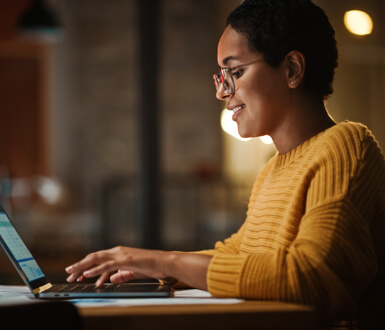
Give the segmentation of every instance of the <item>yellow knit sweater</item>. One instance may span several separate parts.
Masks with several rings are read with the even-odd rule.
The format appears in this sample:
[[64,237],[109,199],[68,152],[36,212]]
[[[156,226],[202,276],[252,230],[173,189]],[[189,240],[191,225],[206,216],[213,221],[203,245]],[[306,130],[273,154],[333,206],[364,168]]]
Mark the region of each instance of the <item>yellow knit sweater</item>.
[[223,242],[216,243],[215,249],[202,252],[213,255],[207,277],[209,291],[214,295],[266,300],[277,300],[312,305],[319,310],[322,322],[347,320],[347,328],[355,326],[366,329],[370,324],[385,330],[385,164],[383,155],[371,132],[363,125],[350,122],[343,122],[320,133],[288,153],[274,156],[257,177],[250,199],[246,220],[238,232]]

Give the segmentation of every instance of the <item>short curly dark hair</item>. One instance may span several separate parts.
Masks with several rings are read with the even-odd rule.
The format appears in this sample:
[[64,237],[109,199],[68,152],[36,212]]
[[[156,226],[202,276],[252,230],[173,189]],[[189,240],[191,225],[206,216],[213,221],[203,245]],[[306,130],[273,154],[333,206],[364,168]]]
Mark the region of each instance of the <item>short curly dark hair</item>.
[[338,62],[338,53],[335,32],[323,10],[309,0],[246,0],[231,12],[227,19],[226,26],[230,26],[247,38],[251,50],[262,52],[267,62],[273,67],[277,67],[291,50],[297,50],[305,56],[306,66],[303,82],[304,86],[324,99],[333,93],[333,81]]

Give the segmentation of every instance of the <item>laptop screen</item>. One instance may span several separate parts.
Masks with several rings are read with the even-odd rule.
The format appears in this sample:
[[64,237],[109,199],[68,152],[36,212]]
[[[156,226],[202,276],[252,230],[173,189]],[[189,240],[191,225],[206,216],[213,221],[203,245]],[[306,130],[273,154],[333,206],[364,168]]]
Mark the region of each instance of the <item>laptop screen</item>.
[[13,225],[6,214],[0,205],[0,240],[5,250],[9,256],[16,265],[17,269],[22,272],[23,277],[30,283],[37,280],[44,278],[44,275],[37,263],[17,232]]

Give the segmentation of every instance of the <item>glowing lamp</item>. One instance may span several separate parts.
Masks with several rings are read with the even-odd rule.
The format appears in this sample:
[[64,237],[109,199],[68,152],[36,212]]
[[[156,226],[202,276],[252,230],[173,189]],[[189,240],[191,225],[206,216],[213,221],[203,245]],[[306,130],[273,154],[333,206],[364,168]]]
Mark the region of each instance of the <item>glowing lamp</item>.
[[350,10],[345,13],[344,18],[344,22],[345,26],[349,32],[356,35],[363,36],[371,34],[373,29],[373,22],[371,17],[365,12],[358,10]]

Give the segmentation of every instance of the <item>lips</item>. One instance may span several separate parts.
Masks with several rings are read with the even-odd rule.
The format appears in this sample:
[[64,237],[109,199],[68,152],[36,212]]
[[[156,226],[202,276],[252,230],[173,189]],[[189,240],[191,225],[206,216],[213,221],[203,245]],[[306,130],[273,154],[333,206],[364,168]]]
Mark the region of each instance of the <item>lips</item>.
[[241,111],[245,106],[244,103],[243,105],[237,106],[231,109],[228,108],[228,110],[232,110],[233,112],[232,120],[235,121],[236,121],[239,116]]

